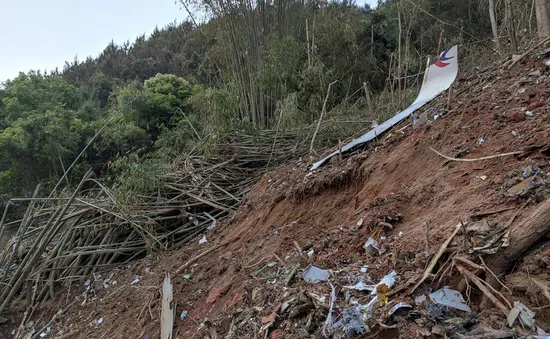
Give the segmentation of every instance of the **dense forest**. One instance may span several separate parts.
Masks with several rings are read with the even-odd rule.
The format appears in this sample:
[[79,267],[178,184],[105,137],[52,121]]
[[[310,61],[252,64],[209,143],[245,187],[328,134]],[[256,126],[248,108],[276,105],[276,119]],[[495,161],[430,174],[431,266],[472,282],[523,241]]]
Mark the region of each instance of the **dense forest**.
[[[20,75],[0,86],[0,200],[5,201],[12,196],[30,196],[38,183],[51,190],[59,180],[71,184],[91,167],[114,186],[122,189],[149,190],[154,188],[153,180],[130,185],[126,182],[136,173],[153,176],[171,165],[174,159],[195,147],[197,139],[210,141],[202,144],[206,152],[216,152],[216,143],[237,131],[248,133],[268,129],[286,130],[303,128],[317,122],[322,111],[328,112],[324,119],[331,119],[335,136],[319,140],[330,142],[370,126],[371,121],[385,118],[410,103],[421,82],[427,56],[434,56],[445,47],[460,44],[461,72],[468,72],[510,55],[536,37],[539,12],[531,2],[500,0],[381,0],[375,9],[346,1],[318,1],[186,0],[176,4],[173,10],[187,13],[190,21],[174,23],[121,45],[110,43],[98,57],[66,62],[64,69],[46,73],[35,71]],[[207,22],[197,23],[193,14],[200,10],[208,16]]]

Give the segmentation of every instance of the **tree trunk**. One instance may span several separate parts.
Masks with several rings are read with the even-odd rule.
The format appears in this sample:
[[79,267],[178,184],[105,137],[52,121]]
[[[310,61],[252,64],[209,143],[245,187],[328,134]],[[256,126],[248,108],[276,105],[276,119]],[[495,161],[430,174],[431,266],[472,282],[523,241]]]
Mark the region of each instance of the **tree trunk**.
[[550,198],[542,203],[527,217],[510,230],[509,241],[509,246],[498,251],[496,255],[488,256],[486,263],[497,276],[506,272],[514,262],[520,258],[524,252],[528,250],[541,239],[550,231]]
[[489,12],[491,24],[493,35],[493,37],[495,44],[497,50],[500,51],[500,44],[499,39],[498,28],[496,19],[495,12],[494,0],[489,0]]
[[505,0],[505,14],[507,31],[513,53],[517,51],[517,43],[516,36],[515,27],[513,19],[511,4],[511,0]]
[[541,41],[545,39],[550,36],[550,21],[548,13],[548,0],[535,0],[536,16],[537,20],[538,36]]

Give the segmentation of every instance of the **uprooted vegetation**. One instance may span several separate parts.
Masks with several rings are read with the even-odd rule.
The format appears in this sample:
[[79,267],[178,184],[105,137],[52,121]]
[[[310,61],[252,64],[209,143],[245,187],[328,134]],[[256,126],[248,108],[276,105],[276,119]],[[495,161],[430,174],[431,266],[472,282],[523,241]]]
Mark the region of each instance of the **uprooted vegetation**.
[[[252,150],[245,140],[224,147],[241,147],[240,156],[204,161],[204,157],[186,158],[180,164],[181,173],[165,179],[165,189],[142,199],[152,206],[160,199],[163,208],[128,207],[116,203],[107,189],[94,183],[82,188],[89,199],[32,201],[19,234],[2,255],[14,262],[2,261],[4,282],[23,282],[16,289],[2,283],[2,294],[12,294],[3,333],[47,333],[74,338],[99,338],[107,334],[115,338],[159,336],[160,287],[167,271],[173,283],[176,318],[173,331],[176,338],[215,337],[255,338],[259,335],[271,338],[333,336],[396,337],[511,338],[550,331],[548,256],[549,183],[548,72],[543,54],[533,53],[509,70],[500,65],[472,77],[460,79],[449,112],[446,98],[437,99],[420,111],[431,116],[427,124],[413,130],[407,120],[369,147],[310,173],[310,158],[302,157],[266,174],[255,169],[284,163],[292,151],[297,156],[307,154],[308,144],[294,150],[295,139],[283,148],[272,147],[273,138],[260,149]],[[168,247],[191,238],[189,245],[173,253],[147,255],[145,248]],[[42,231],[52,237],[41,237],[42,252],[23,240]],[[190,213],[185,226],[171,225],[171,220],[181,220],[181,213]],[[132,256],[148,256],[132,264],[119,266]],[[226,222],[213,223],[221,214],[232,216]],[[79,232],[88,232],[89,237],[78,237]],[[20,261],[35,259],[31,266]],[[44,227],[50,219],[55,227]],[[58,212],[69,205],[65,215]],[[111,264],[119,269],[106,270]]]

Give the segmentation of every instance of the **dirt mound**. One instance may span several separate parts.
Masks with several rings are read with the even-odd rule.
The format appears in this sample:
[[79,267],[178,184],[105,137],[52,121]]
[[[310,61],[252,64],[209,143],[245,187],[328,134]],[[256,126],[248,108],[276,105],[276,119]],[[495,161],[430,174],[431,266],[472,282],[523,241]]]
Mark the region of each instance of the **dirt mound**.
[[[493,337],[502,338],[534,333],[524,322],[509,328],[499,302],[509,311],[517,300],[534,312],[535,324],[541,330],[550,331],[548,242],[540,240],[511,261],[494,286],[483,285],[493,275],[483,263],[511,247],[509,230],[536,210],[549,195],[550,96],[549,73],[540,54],[533,54],[509,71],[495,69],[459,80],[449,113],[445,113],[446,98],[439,98],[422,110],[429,118],[428,123],[414,130],[407,120],[369,147],[310,173],[310,159],[300,159],[264,176],[231,219],[206,234],[207,243],[199,244],[199,237],[182,251],[151,256],[134,264],[90,279],[85,286],[75,286],[33,313],[34,329],[47,337],[82,338],[159,338],[160,288],[166,272],[172,272],[176,305],[175,338],[257,338],[308,338],[321,336],[323,332],[336,338],[356,334],[368,338],[454,337],[459,338]],[[419,299],[446,286],[461,293],[470,312]],[[13,337],[10,333],[19,326],[24,308],[14,306],[0,330],[0,337]],[[331,271],[330,282],[308,283],[302,277],[309,265]],[[393,270],[396,274],[394,284],[374,288],[374,292],[356,290],[349,286],[375,285]],[[412,293],[433,258],[439,258],[424,282]],[[455,161],[487,157],[517,150],[516,154],[477,161]],[[452,240],[437,256],[440,246],[448,239]],[[488,294],[498,297],[497,304],[486,299]],[[485,293],[477,286],[479,281],[490,293]],[[370,237],[375,246],[364,246]],[[370,304],[375,294],[380,302]],[[434,151],[456,159],[448,160]],[[194,261],[204,251],[210,252]]]

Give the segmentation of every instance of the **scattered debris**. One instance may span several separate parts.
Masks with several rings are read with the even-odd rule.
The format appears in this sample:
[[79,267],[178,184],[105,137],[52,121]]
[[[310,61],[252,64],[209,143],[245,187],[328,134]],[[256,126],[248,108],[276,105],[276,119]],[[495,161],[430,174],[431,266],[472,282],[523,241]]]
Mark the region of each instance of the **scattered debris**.
[[450,236],[441,246],[439,250],[435,256],[432,259],[430,263],[426,269],[422,277],[409,293],[410,294],[412,294],[427,278],[431,273],[437,263],[439,259],[447,248],[452,240],[456,235],[461,228],[463,224],[458,224],[455,228],[454,232],[450,235]]
[[135,279],[131,282],[131,285],[135,285],[139,284],[140,280],[141,280],[141,276],[137,275],[136,275]]
[[315,266],[311,265],[309,265],[303,272],[303,278],[306,282],[315,283],[319,282],[328,281],[328,280],[330,276],[330,272],[327,270],[321,269]]
[[392,315],[398,310],[402,308],[412,308],[412,306],[404,302],[401,301],[396,304],[388,311],[388,315]]
[[199,245],[201,245],[207,243],[206,234],[202,235],[204,236],[199,240]]
[[281,304],[278,304],[272,311],[268,316],[262,317],[261,321],[262,325],[261,327],[261,331],[264,331],[271,327],[276,320],[277,314],[281,306]]
[[102,324],[104,321],[104,317],[102,317],[98,319],[97,322],[98,325]]
[[379,245],[377,241],[371,238],[369,238],[365,243],[363,246],[363,247],[365,250],[365,254],[370,257],[374,256],[379,253],[380,250]]
[[521,322],[530,328],[535,330],[534,319],[535,313],[528,308],[519,301],[515,301],[514,306],[508,315],[507,320],[508,320],[508,324],[511,328],[519,315]]
[[185,310],[181,312],[180,316],[180,320],[184,320],[187,315],[188,315],[188,311]]
[[347,336],[361,335],[365,333],[367,329],[363,326],[361,308],[359,305],[352,308],[346,308],[342,310],[341,318],[338,322],[334,324],[334,328],[343,328]]
[[508,189],[506,193],[508,197],[517,197],[524,196],[531,192],[532,190],[536,188],[542,184],[542,179],[535,174],[533,177],[529,177],[517,184]]
[[369,292],[375,289],[375,286],[373,285],[369,285],[365,284],[362,280],[354,285],[346,286],[344,286],[344,288],[349,289],[361,291],[369,291]]
[[365,284],[362,280],[354,285],[348,286],[343,286],[345,287],[343,288],[350,289],[361,291],[367,291],[371,292],[371,295],[376,295],[376,291],[378,286],[386,285],[385,286],[390,289],[394,286],[397,275],[397,272],[396,272],[392,270],[390,273],[383,277],[379,283],[374,285],[369,285]]
[[331,297],[328,314],[322,329],[323,336],[327,336],[328,333],[333,326],[333,318],[332,316],[334,305],[336,302],[336,294],[334,285],[329,282],[329,284],[331,288]]
[[444,288],[430,294],[429,296],[432,301],[437,304],[452,307],[459,310],[467,312],[471,312],[470,307],[466,304],[464,299],[461,293],[455,290],[449,289],[448,287],[444,287]]

